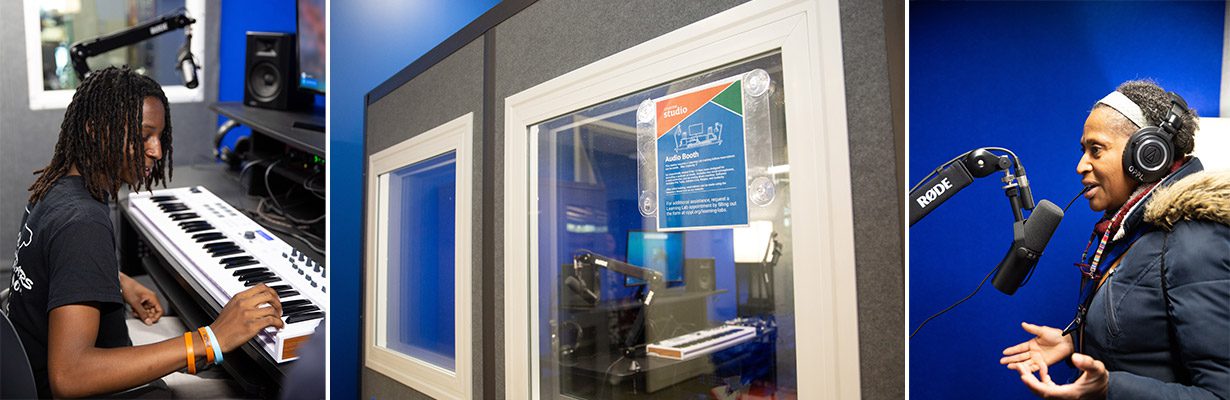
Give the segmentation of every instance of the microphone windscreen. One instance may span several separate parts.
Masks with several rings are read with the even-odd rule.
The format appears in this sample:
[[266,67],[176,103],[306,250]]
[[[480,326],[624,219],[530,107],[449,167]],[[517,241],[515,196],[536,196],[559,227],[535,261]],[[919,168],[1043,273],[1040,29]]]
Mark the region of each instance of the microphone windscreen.
[[1039,202],[1024,224],[1024,243],[1026,247],[1038,253],[1042,253],[1062,219],[1064,214],[1063,210],[1053,203],[1044,199]]
[[587,302],[593,304],[598,300],[596,294],[584,287],[583,282],[579,279],[573,276],[568,276],[565,280],[565,284],[571,291],[580,296]]

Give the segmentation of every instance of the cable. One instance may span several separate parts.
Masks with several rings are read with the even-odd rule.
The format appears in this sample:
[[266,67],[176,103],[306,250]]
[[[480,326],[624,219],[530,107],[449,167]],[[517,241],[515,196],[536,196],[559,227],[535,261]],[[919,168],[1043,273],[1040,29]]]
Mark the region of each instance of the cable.
[[1014,165],[1018,168],[1020,168],[1020,163],[1019,159],[1015,153],[1010,150],[1006,148],[998,147],[986,147],[982,148],[990,151],[1001,151],[1007,153],[1012,160]]
[[265,215],[264,212],[267,199],[262,199],[261,206],[257,210],[261,212],[263,217],[270,219],[278,219],[282,220],[281,222],[289,226],[292,225],[297,228],[308,229],[313,224],[317,223],[325,218],[325,214],[310,220],[300,220],[293,218],[283,210],[271,208],[270,209],[279,214],[273,215]]
[[283,161],[279,159],[273,162],[268,166],[264,175],[264,184],[266,189],[269,196],[274,202],[278,209],[282,209],[281,204],[277,201],[276,196],[272,190],[269,179],[272,169],[279,163]]
[[283,217],[293,222],[301,224],[314,224],[320,222],[327,216],[327,212],[314,219],[308,220],[301,220],[294,217],[288,212],[278,200],[271,188],[269,177],[272,170],[277,164],[284,160],[276,160],[267,167],[264,177],[264,184],[270,199],[272,199],[276,207],[276,211]]
[[284,216],[266,214],[264,210],[266,204],[266,199],[262,199],[255,214],[256,217],[264,221],[283,227],[284,228],[293,229],[296,231],[283,231],[289,234],[301,234],[314,239],[320,242],[324,242],[324,238],[308,233],[309,225],[297,225],[291,222],[286,221]]
[[318,188],[312,187],[309,183],[313,182],[322,174],[318,172],[307,179],[303,183],[303,188],[316,197],[323,200],[326,199],[325,195],[326,191],[325,187]]
[[258,211],[254,212],[250,210],[243,210],[257,222],[262,226],[282,233],[295,238],[301,241],[316,252],[323,254],[325,253],[324,249],[314,244],[313,241],[322,242],[325,240],[312,234],[296,232],[294,229],[298,229],[297,227],[278,221],[272,219]]
[[932,176],[937,174],[949,165],[964,157],[972,152],[973,150],[961,154],[946,162],[942,164],[931,172],[912,187],[909,192],[913,192],[922,184],[930,180]]
[[1093,187],[1091,186],[1086,186],[1064,207],[1063,211],[1066,213],[1067,209],[1078,199],[1089,190]]
[[975,289],[975,290],[965,297],[951,305],[924,320],[910,335],[910,339],[924,326],[933,319],[954,308],[974,296],[992,275],[999,270],[1000,266],[998,265],[988,273]]
[[[975,150],[971,150],[957,156],[941,165],[932,171],[926,176],[915,184],[910,190],[910,192],[914,192],[922,184],[930,180],[932,176],[937,174],[950,165],[973,152]],[[1016,154],[1007,148],[999,147],[984,147],[980,149],[991,151],[1001,151],[1007,153],[1016,169],[1022,169],[1020,161]]]
[[610,373],[614,366],[618,364],[618,363],[626,358],[626,355],[621,355],[620,357],[610,364],[603,374],[607,376],[608,380],[610,379]]
[[317,172],[303,182],[303,187],[307,190],[317,192],[323,192],[327,189],[324,186],[319,188],[313,187],[309,184],[313,182],[322,175],[321,172]]

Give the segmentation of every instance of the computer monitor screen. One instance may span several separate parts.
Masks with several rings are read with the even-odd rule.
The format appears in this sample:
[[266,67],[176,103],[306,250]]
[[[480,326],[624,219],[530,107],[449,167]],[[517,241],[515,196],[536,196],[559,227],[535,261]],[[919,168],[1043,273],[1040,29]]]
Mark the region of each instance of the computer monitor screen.
[[[675,232],[654,232],[632,231],[628,233],[627,262],[633,265],[652,269],[662,273],[668,283],[682,283],[684,278],[684,251],[683,233]],[[643,280],[627,276],[625,284],[629,286],[645,284]]]
[[323,94],[326,89],[326,39],[325,0],[297,0],[297,38],[300,73],[299,84],[301,88]]

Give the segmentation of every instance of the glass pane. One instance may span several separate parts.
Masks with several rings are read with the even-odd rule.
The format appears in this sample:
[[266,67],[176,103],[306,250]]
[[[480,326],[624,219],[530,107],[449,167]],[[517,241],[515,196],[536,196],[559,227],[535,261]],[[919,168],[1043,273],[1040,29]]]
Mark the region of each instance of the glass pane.
[[[789,164],[787,160],[780,53],[771,53],[668,83],[547,121],[537,125],[538,294],[539,397],[614,398],[792,398],[797,396],[791,246]],[[659,186],[642,183],[646,176],[667,177],[670,191],[689,192],[683,184],[730,168],[715,164],[702,165],[704,160],[722,161],[703,146],[735,142],[745,147],[746,171],[722,175],[739,187],[728,192],[733,199],[746,190],[747,216],[734,215],[747,223],[725,223],[699,229],[659,229],[659,207],[650,205],[657,197],[644,195]],[[746,137],[727,114],[710,107],[708,124],[686,117],[674,127],[645,127],[637,112],[647,99],[661,111],[667,99],[690,93],[710,93],[708,103],[688,103],[676,110],[701,110],[713,104],[745,120]],[[662,280],[656,285],[607,265],[576,256],[587,254],[640,267],[632,271],[653,270]],[[661,147],[702,161],[647,174],[637,159],[668,166]],[[757,69],[772,83],[754,105],[739,95],[750,88]],[[657,131],[657,145],[638,142],[638,134]],[[702,189],[717,188],[707,183]]]
[[[185,6],[184,0],[47,0],[39,2],[41,60],[44,90],[75,89],[80,82],[70,62],[69,51],[74,43],[117,32],[175,11]],[[183,30],[176,30],[130,46],[120,48],[90,58],[86,61],[92,70],[113,66],[127,65],[165,85],[183,85],[182,80],[175,69],[177,52],[184,42]]]
[[456,156],[453,151],[391,172],[389,182],[388,248],[387,317],[386,347],[451,371],[455,368],[455,256]]

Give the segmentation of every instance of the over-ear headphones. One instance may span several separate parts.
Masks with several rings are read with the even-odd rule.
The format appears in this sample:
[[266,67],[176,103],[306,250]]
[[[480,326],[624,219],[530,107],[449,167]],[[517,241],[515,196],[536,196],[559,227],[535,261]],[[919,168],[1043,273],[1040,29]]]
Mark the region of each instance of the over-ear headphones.
[[1129,177],[1141,183],[1150,183],[1158,181],[1167,175],[1172,164],[1176,157],[1173,141],[1174,137],[1182,127],[1183,119],[1189,112],[1186,102],[1176,93],[1168,92],[1171,102],[1171,106],[1164,120],[1156,126],[1144,126],[1132,134],[1124,150],[1122,161],[1124,170]]
[[226,135],[233,129],[239,126],[239,122],[233,120],[228,120],[219,127],[213,141],[213,146],[215,157],[224,162],[233,170],[240,170],[243,163],[247,159],[247,154],[251,147],[250,136],[243,136],[237,139],[230,150],[222,146],[222,142]]

